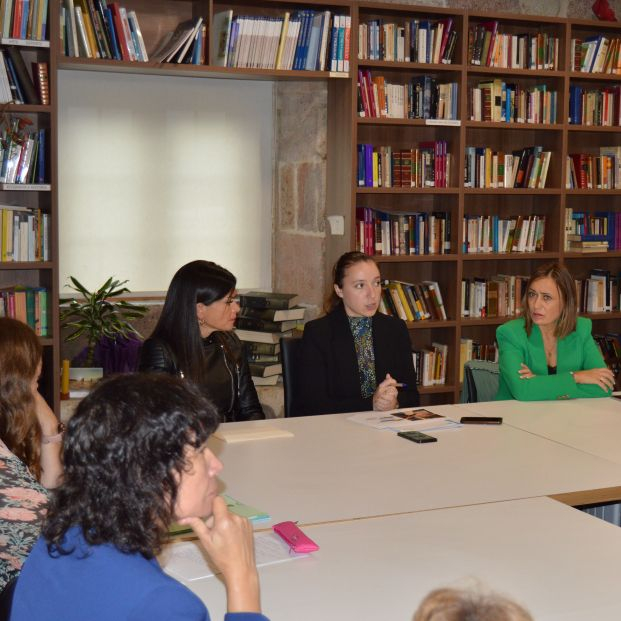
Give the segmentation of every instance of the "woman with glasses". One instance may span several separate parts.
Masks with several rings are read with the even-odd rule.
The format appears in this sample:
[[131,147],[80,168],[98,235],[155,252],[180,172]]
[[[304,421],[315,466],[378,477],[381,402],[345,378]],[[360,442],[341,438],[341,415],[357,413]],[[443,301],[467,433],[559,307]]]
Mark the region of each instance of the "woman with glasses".
[[185,265],[176,272],[169,286],[161,316],[150,338],[145,341],[141,350],[139,370],[150,372],[163,372],[191,379],[216,406],[222,422],[261,419],[265,417],[252,380],[242,344],[233,331],[240,308],[236,298],[236,278],[230,271],[210,261],[196,260]]

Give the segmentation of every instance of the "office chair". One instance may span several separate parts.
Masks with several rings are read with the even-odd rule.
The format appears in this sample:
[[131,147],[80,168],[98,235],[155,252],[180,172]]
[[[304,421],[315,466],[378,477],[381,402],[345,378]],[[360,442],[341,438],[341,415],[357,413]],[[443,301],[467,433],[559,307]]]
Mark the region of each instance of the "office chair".
[[464,378],[461,397],[461,403],[470,403],[488,401],[494,400],[499,384],[499,363],[482,360],[469,360],[464,365]]
[[297,386],[297,370],[299,367],[299,359],[301,343],[301,338],[289,337],[282,337],[280,340],[280,352],[283,374],[284,396],[284,405],[285,417],[299,416],[299,410],[296,409],[296,398],[298,393]]

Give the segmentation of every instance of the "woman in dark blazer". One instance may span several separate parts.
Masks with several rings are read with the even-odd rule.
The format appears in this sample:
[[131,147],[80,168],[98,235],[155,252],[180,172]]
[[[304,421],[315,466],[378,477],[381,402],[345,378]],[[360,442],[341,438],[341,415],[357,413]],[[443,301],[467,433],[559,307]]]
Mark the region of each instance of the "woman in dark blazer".
[[305,415],[375,410],[386,411],[400,407],[417,406],[419,401],[408,329],[402,320],[378,312],[381,294],[381,280],[377,264],[368,256],[359,252],[347,252],[337,261],[333,273],[334,290],[328,314],[306,324],[301,349],[299,378],[300,408]]

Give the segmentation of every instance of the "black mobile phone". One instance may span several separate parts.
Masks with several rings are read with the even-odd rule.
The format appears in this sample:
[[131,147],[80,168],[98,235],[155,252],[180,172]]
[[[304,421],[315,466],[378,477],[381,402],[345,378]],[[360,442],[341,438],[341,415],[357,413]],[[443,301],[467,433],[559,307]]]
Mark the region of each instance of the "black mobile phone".
[[503,420],[502,417],[473,416],[465,416],[460,419],[461,424],[474,424],[497,425],[502,424]]
[[397,434],[397,435],[406,439],[412,441],[416,443],[425,443],[436,442],[438,438],[416,431],[404,431]]

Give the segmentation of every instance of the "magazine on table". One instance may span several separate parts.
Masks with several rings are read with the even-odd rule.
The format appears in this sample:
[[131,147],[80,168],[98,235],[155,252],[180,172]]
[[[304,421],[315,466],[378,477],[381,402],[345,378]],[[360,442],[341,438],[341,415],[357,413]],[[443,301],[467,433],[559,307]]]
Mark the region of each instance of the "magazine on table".
[[434,430],[455,429],[462,426],[458,423],[444,416],[423,408],[408,408],[397,411],[383,412],[366,412],[358,413],[348,417],[350,421],[380,430],[387,430],[395,432],[415,430],[421,430],[429,431]]

